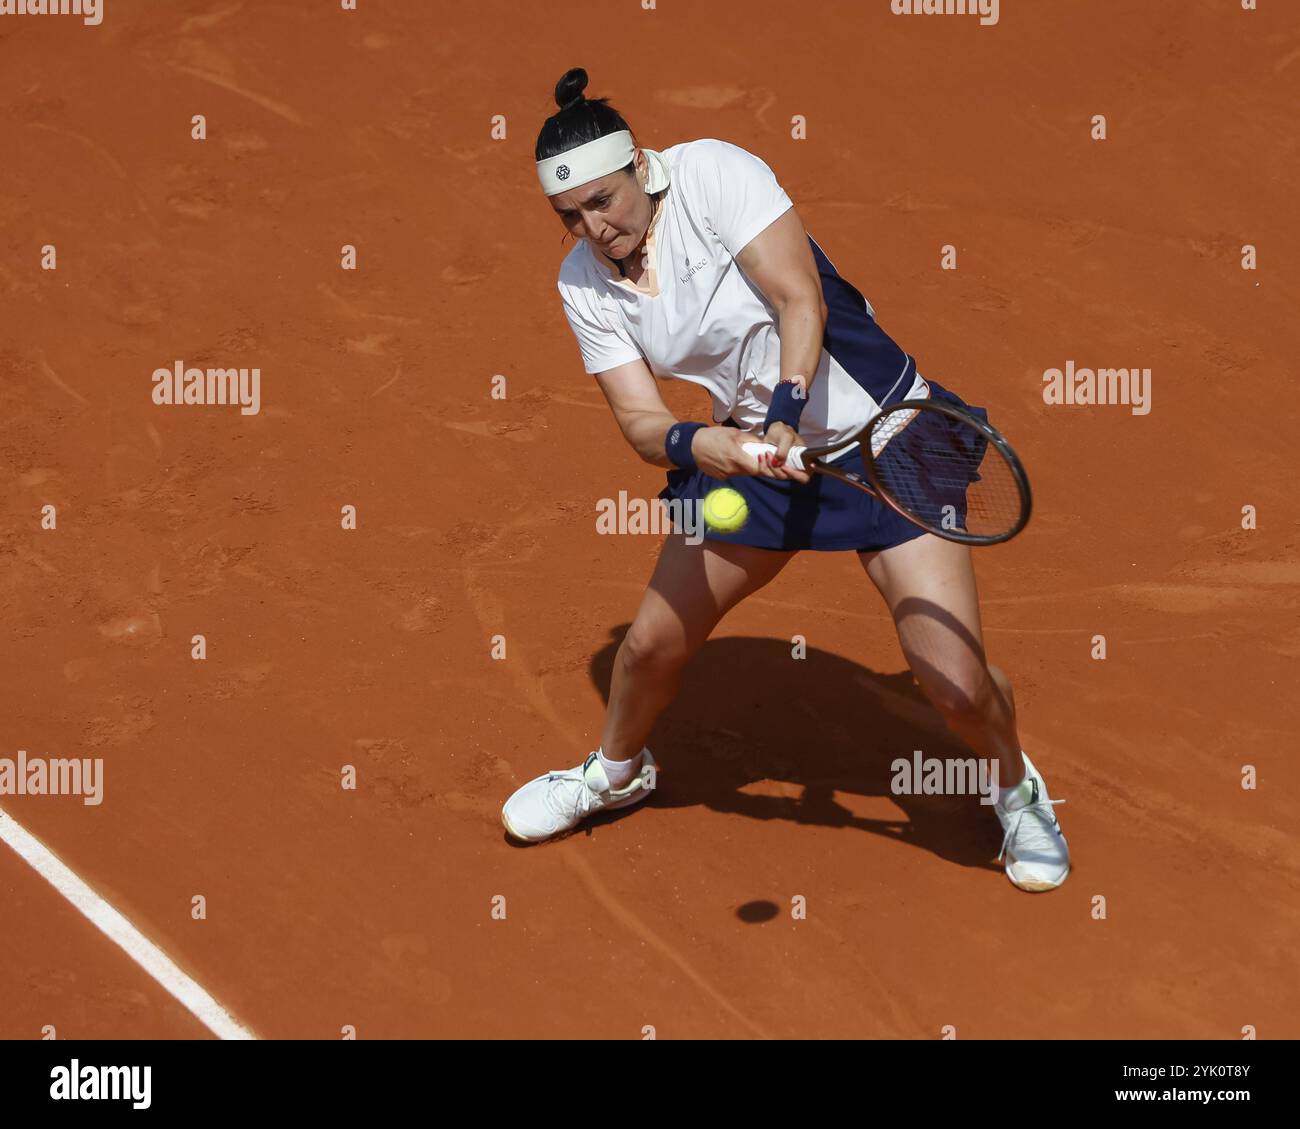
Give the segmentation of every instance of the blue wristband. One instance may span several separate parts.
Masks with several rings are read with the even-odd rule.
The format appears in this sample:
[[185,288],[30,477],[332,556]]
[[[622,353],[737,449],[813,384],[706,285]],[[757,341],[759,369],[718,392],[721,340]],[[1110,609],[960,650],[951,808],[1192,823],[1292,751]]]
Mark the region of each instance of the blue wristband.
[[680,468],[693,470],[698,468],[691,451],[694,436],[696,431],[708,425],[698,422],[680,422],[675,424],[668,430],[665,440],[665,449],[667,456],[674,465]]
[[764,433],[776,422],[784,423],[797,431],[800,418],[807,403],[807,392],[803,382],[781,381],[777,386],[773,393],[764,424]]

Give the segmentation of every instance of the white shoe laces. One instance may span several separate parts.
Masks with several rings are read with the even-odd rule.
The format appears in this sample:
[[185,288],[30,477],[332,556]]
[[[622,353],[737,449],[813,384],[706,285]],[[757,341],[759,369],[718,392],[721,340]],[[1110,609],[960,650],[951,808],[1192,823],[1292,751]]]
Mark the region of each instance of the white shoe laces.
[[1026,804],[1008,813],[1008,823],[1001,850],[996,859],[1001,861],[1011,840],[1020,834],[1024,815],[1029,814],[1034,817],[1025,829],[1024,839],[1017,844],[1020,849],[1017,854],[1038,852],[1050,853],[1058,848],[1059,829],[1052,810],[1053,806],[1065,803],[1064,799],[1048,799]]
[[564,787],[548,789],[544,796],[543,802],[553,814],[563,821],[567,821],[576,816],[583,817],[590,812],[595,794],[587,784],[583,771],[583,765],[575,769],[548,773],[548,782],[560,781],[567,785],[574,785],[574,788]]

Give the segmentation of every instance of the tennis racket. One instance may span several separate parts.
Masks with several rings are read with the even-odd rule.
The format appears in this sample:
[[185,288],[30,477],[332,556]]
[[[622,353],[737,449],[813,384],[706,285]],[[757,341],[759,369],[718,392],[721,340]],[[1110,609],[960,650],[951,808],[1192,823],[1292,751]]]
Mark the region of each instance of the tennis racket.
[[[787,461],[797,469],[835,478],[875,497],[918,526],[941,538],[970,545],[989,545],[1007,541],[1023,530],[1031,514],[1032,500],[1028,478],[1017,455],[1003,436],[984,419],[950,404],[929,400],[904,400],[883,410],[860,430],[835,444],[813,448],[793,447]],[[866,475],[829,464],[828,460],[855,443],[860,443]],[[772,443],[744,443],[744,449],[756,458],[777,451]]]

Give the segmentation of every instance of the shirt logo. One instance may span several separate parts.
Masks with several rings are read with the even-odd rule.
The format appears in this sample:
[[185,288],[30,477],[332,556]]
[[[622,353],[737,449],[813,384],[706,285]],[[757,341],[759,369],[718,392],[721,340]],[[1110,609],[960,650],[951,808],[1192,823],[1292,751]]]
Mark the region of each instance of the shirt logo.
[[692,266],[688,255],[684,257],[684,264],[686,273],[680,277],[680,282],[685,283],[690,282],[693,277],[697,273],[707,265],[708,259],[702,258]]

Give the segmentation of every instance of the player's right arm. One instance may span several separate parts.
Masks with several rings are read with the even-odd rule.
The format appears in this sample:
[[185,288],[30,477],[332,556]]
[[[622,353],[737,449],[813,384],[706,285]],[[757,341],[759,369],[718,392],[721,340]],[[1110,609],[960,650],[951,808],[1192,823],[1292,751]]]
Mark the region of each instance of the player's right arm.
[[[673,468],[665,449],[665,440],[669,429],[679,422],[664,403],[653,375],[643,359],[638,359],[594,375],[614,414],[624,437],[644,461],[663,468]],[[698,466],[713,477],[758,473],[758,467],[753,457],[742,450],[743,441],[755,439],[736,428],[710,426],[697,431],[693,438],[691,452]]]

